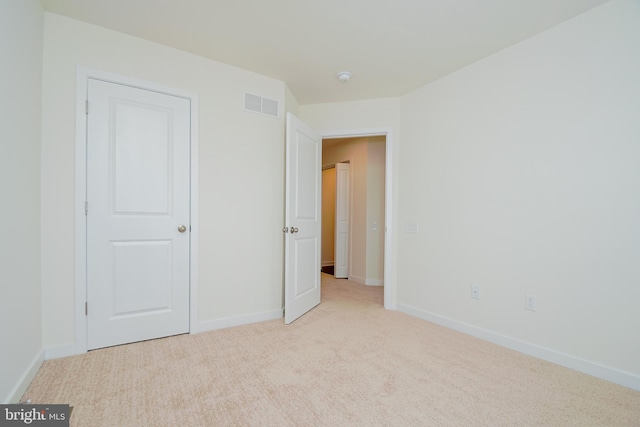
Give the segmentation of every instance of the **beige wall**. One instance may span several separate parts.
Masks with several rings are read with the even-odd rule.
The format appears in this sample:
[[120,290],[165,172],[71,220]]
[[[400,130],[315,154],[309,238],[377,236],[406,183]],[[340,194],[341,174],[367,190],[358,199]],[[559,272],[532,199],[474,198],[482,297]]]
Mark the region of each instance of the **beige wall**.
[[52,14],[46,12],[44,29],[43,130],[42,171],[43,249],[44,335],[46,347],[74,344],[74,171],[76,67],[80,65],[193,92],[199,95],[199,221],[198,320],[207,328],[229,318],[282,312],[282,237],[284,172],[284,114],[278,119],[242,111],[243,93],[249,92],[284,103],[285,87],[282,82],[130,36]]
[[351,129],[364,129],[386,127],[393,129],[395,138],[399,138],[400,118],[400,98],[380,98],[360,101],[303,105],[299,107],[300,118],[313,128],[319,131]]
[[0,403],[16,402],[43,359],[41,300],[40,237],[40,151],[41,121],[42,33],[43,9],[37,0],[4,1],[0,2],[0,44],[2,95],[0,99],[0,140],[2,152],[0,156],[0,181],[2,200],[0,217]]
[[367,153],[367,260],[366,276],[368,284],[383,284],[384,280],[384,252],[385,196],[385,154],[386,144],[385,137],[374,137],[368,138]]
[[[640,166],[640,2],[627,0],[611,2],[402,97],[402,125],[400,219],[402,224],[418,223],[419,233],[400,233],[398,259],[398,307],[459,325],[517,346],[527,342],[532,353],[545,348],[545,355],[567,361],[569,355],[572,366],[581,367],[588,361],[592,373],[608,366],[610,377],[626,372],[622,378],[640,388],[640,309]],[[524,310],[526,293],[537,296],[537,312]],[[481,285],[482,300],[476,302],[469,297],[471,284]]]
[[285,85],[284,104],[284,109],[286,113],[291,113],[297,116],[299,115],[299,105],[297,100],[293,94],[290,90],[288,86]]

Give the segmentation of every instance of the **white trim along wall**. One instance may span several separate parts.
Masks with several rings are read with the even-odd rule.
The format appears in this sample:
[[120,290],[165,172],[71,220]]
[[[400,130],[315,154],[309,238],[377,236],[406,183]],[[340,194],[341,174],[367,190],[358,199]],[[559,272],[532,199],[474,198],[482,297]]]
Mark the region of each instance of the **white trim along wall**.
[[423,310],[414,307],[406,304],[398,303],[396,307],[399,311],[422,319],[484,340],[519,352],[537,358],[624,386],[640,391],[640,377],[631,373],[626,372],[551,349],[517,339],[489,330]]

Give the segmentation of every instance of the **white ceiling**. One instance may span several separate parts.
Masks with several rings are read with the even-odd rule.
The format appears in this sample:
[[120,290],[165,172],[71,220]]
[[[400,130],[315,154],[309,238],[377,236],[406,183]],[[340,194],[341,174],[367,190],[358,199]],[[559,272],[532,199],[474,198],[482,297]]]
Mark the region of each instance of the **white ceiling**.
[[[609,0],[41,0],[46,10],[163,44],[285,81],[301,105],[403,95],[440,77],[569,19]],[[340,83],[335,75],[342,70],[349,70],[354,75],[350,83]]]

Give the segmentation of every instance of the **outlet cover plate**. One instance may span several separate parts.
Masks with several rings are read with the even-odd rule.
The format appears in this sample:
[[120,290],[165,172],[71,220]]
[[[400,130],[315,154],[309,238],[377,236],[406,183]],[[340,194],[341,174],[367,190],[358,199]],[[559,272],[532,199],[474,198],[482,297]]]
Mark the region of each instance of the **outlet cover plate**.
[[471,298],[473,299],[480,300],[481,296],[481,292],[480,287],[479,285],[471,285]]

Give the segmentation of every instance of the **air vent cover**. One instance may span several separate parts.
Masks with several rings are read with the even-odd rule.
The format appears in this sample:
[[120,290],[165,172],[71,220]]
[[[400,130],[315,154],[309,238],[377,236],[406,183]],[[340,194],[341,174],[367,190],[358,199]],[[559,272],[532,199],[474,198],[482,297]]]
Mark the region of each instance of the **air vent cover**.
[[276,117],[278,116],[278,102],[274,100],[263,98],[262,101],[262,112],[265,114],[270,115]]
[[244,109],[248,111],[255,112],[267,115],[274,117],[278,117],[278,102],[274,100],[247,93],[245,93],[244,104]]
[[247,110],[260,113],[262,112],[262,98],[258,96],[247,93],[245,93],[245,103],[244,108]]

